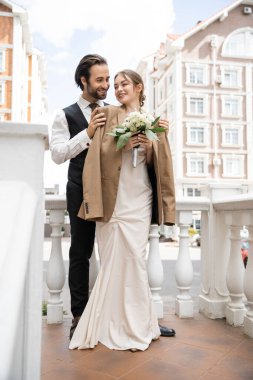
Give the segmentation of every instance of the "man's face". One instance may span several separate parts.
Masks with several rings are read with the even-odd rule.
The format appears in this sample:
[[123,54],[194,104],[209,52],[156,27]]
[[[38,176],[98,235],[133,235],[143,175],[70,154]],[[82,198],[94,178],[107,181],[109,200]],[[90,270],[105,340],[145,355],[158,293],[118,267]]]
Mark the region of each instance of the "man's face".
[[108,66],[105,64],[103,64],[99,65],[93,65],[90,69],[90,77],[87,83],[84,77],[80,78],[84,86],[83,94],[86,99],[87,97],[87,100],[94,101],[99,99],[102,100],[106,98],[107,92],[110,86],[109,79],[110,79]]

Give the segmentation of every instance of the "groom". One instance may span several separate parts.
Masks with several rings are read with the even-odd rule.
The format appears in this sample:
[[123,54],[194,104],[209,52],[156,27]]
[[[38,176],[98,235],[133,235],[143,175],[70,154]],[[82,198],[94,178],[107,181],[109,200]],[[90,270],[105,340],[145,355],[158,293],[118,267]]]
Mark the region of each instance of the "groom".
[[[94,244],[95,232],[95,222],[83,220],[77,216],[81,204],[83,200],[82,177],[82,173],[85,159],[88,149],[96,130],[104,125],[106,120],[103,113],[97,114],[95,108],[107,104],[103,102],[106,97],[109,86],[109,71],[106,59],[96,54],[89,54],[82,58],[76,69],[75,76],[76,85],[81,88],[82,93],[78,101],[70,106],[58,111],[53,122],[50,148],[53,161],[58,164],[62,163],[69,160],[68,178],[66,195],[67,199],[67,209],[69,214],[71,231],[71,242],[69,254],[69,284],[71,299],[71,311],[73,315],[72,325],[70,329],[70,340],[72,336],[85,307],[88,301],[89,285],[89,260],[92,254]],[[160,325],[161,336],[174,336],[176,331]]]
[[82,92],[77,102],[59,111],[55,117],[52,128],[52,136],[50,146],[52,158],[55,163],[60,164],[69,160],[68,179],[66,192],[67,204],[67,209],[69,214],[71,231],[71,243],[69,253],[69,284],[71,299],[71,311],[73,315],[72,325],[70,331],[70,338],[71,338],[86,305],[88,300],[89,288],[89,260],[92,254],[94,244],[95,232],[95,222],[82,220],[77,215],[83,200],[82,178],[82,174],[85,158],[96,129],[104,125],[106,119],[103,114],[96,114],[96,107],[106,105],[103,101],[106,97],[109,86],[109,71],[106,59],[96,54],[89,54],[82,58],[76,69],[75,76],[76,85],[81,88]]

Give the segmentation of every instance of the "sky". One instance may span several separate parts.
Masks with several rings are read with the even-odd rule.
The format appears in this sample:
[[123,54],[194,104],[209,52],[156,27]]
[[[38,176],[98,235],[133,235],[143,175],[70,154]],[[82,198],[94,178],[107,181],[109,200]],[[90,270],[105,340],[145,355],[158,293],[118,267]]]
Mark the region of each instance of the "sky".
[[[47,90],[49,139],[51,134],[51,126],[55,111],[59,108],[63,108],[75,102],[81,93],[74,83],[74,72],[81,58],[88,53],[97,53],[107,58],[111,79],[117,71],[126,68],[135,69],[142,58],[155,52],[159,47],[161,42],[165,42],[167,33],[182,34],[195,25],[198,21],[206,19],[233,1],[227,0],[214,0],[210,1],[198,0],[76,0],[69,1],[64,0],[14,0],[17,4],[23,6],[28,12],[29,25],[33,38],[33,46],[44,54],[47,67],[48,83]],[[44,187],[53,187],[55,183],[60,185],[60,194],[65,193],[68,163],[57,165],[51,161],[50,153],[45,152]],[[112,105],[114,99],[112,84],[107,99]]]

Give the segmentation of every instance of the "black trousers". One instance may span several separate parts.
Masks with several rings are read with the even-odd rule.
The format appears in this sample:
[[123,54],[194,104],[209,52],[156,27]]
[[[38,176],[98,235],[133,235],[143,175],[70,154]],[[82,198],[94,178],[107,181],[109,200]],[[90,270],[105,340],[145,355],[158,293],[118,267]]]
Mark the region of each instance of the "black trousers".
[[66,193],[67,199],[67,208],[70,220],[71,238],[71,244],[69,252],[69,284],[71,299],[71,311],[74,317],[81,315],[88,301],[89,291],[89,260],[92,254],[95,236],[95,222],[86,221],[78,217],[77,216],[80,206],[83,200],[83,195],[82,186],[68,180]]

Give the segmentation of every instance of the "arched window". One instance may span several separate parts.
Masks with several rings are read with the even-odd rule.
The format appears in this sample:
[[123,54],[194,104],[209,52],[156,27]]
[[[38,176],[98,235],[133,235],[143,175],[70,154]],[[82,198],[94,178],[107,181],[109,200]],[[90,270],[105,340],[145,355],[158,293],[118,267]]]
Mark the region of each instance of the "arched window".
[[230,34],[226,39],[223,45],[222,54],[222,56],[231,57],[252,58],[253,56],[253,28],[247,27],[249,28],[246,28],[238,29]]

